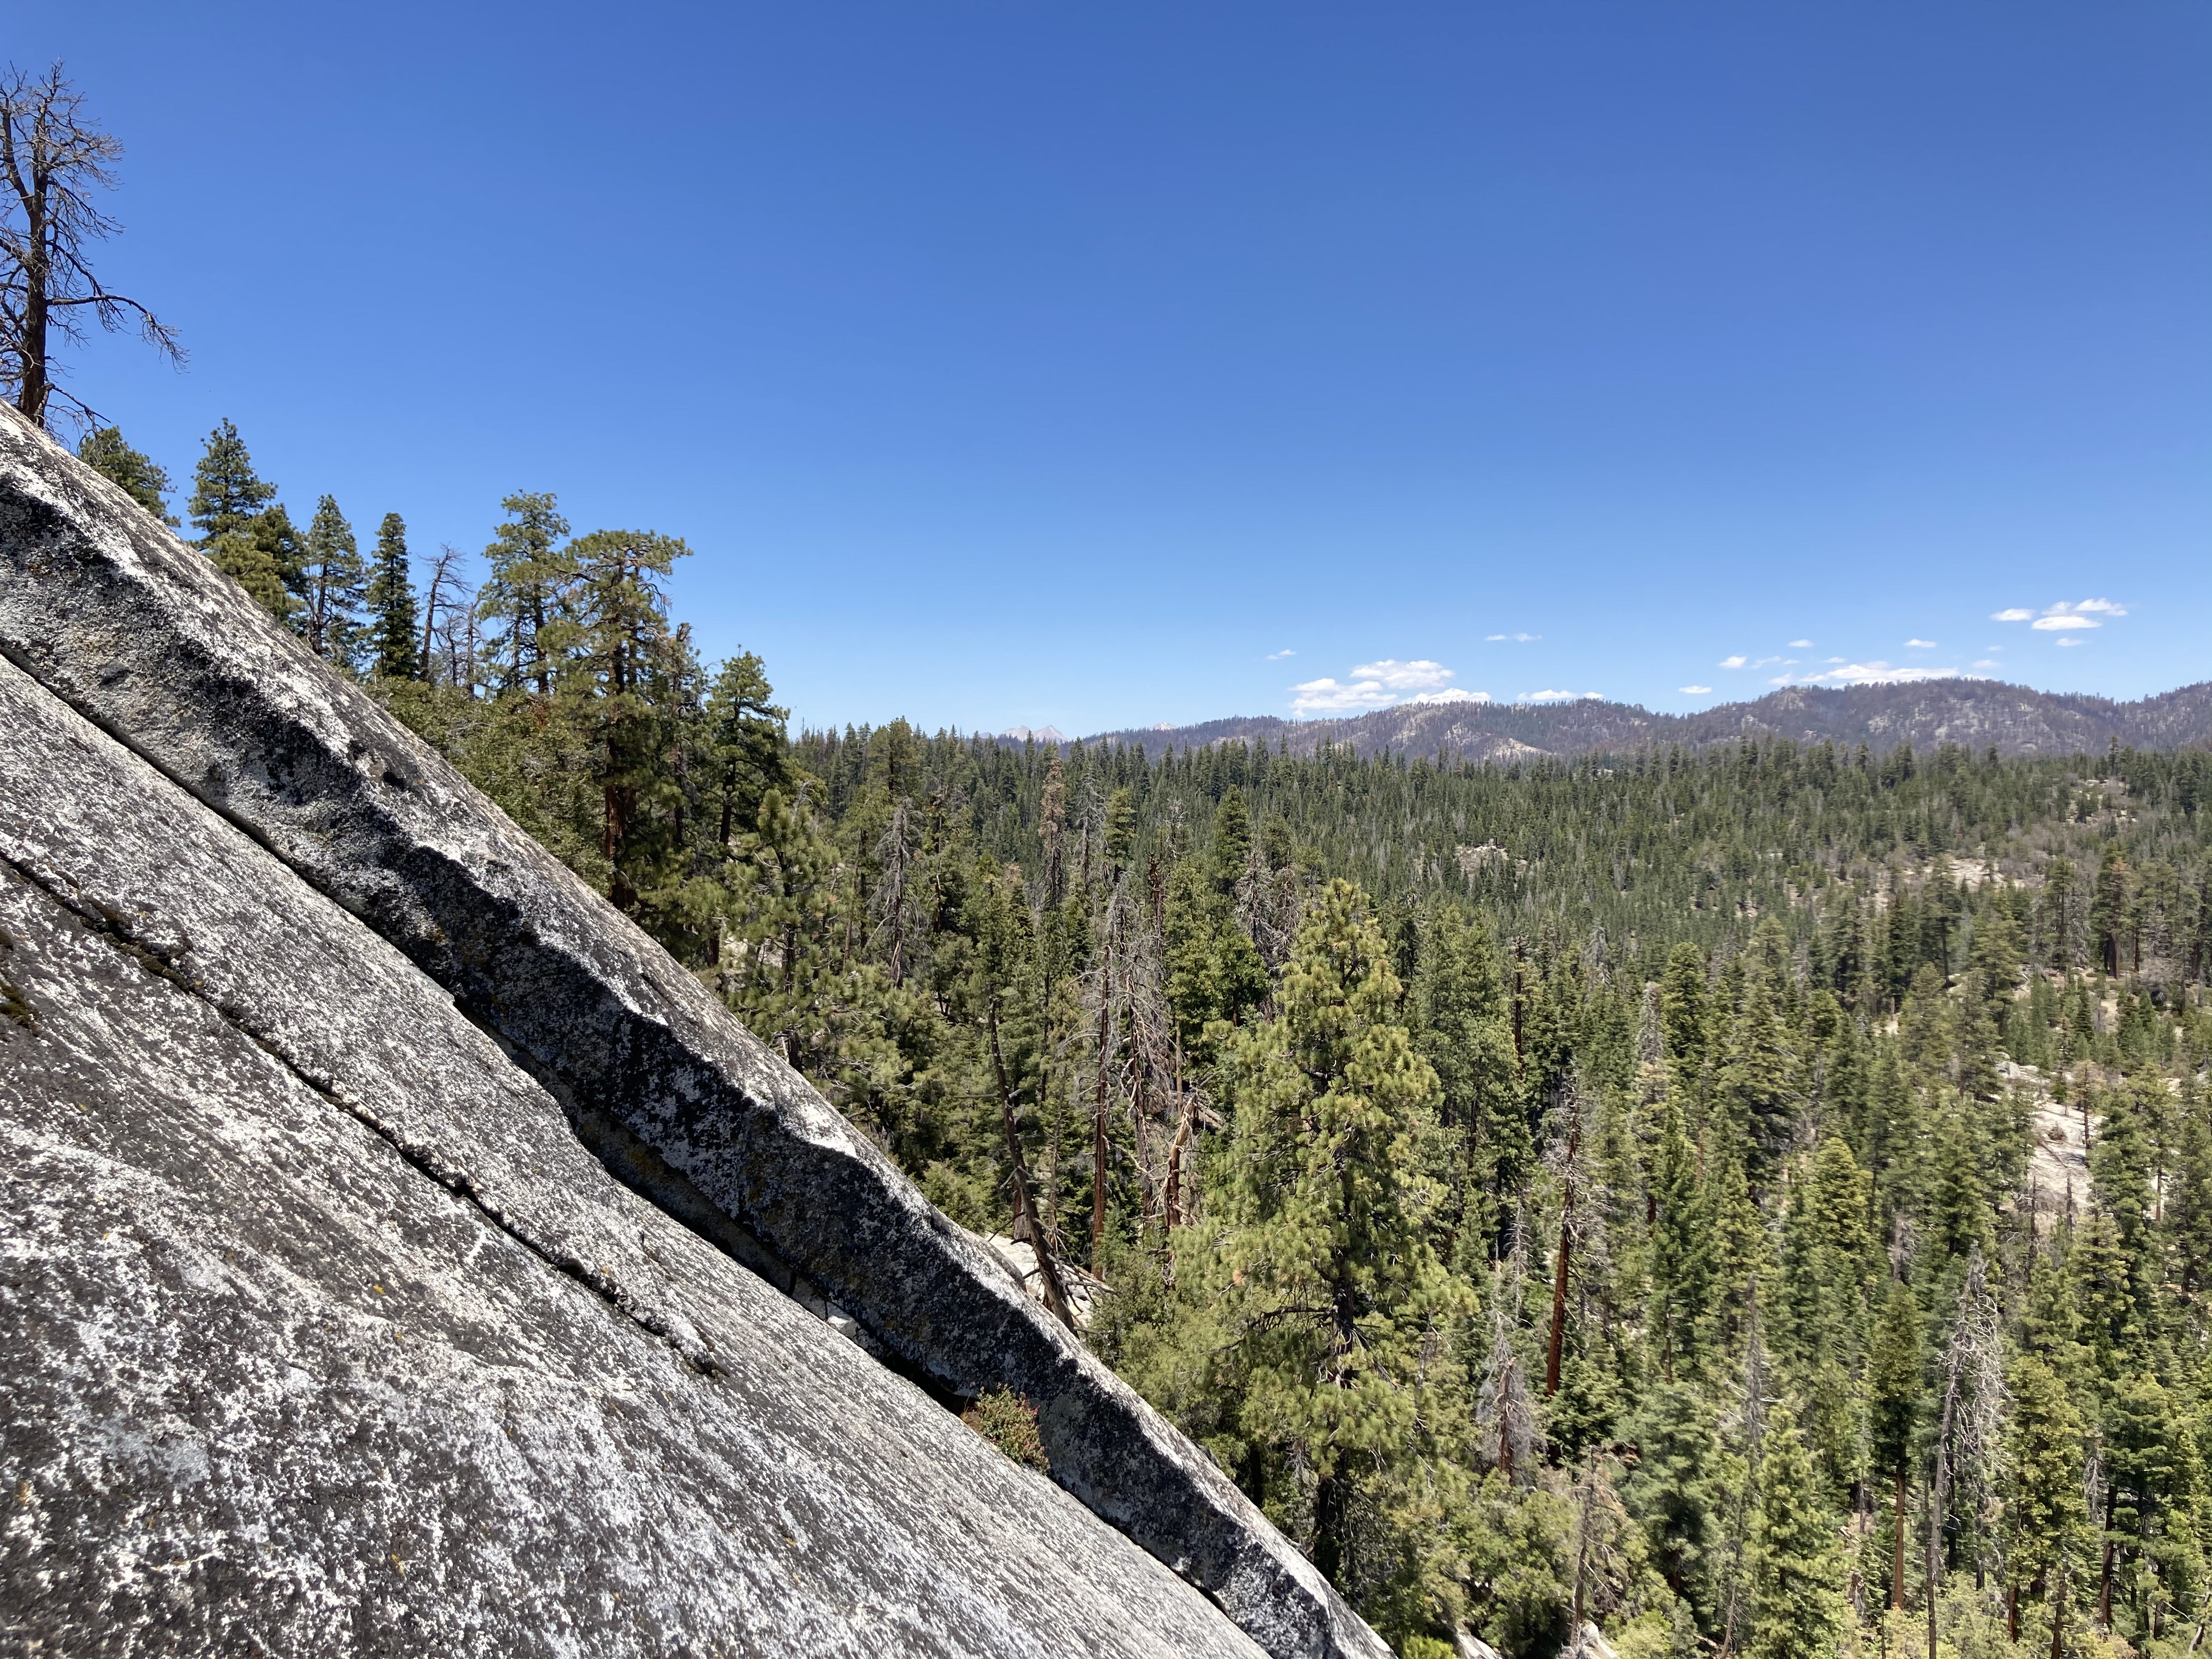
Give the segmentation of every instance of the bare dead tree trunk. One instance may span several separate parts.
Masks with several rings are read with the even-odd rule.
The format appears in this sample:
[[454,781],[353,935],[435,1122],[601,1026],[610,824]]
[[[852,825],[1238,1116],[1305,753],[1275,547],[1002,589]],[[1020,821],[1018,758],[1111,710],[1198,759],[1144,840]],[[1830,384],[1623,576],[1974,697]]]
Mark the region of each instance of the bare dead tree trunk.
[[987,1030],[1002,1115],[1002,1127],[1012,1177],[1017,1216],[1035,1253],[1048,1308],[1062,1323],[1073,1331],[1075,1322],[1030,1184],[1027,1166],[1020,1142],[1000,1042],[994,996],[986,1000]]
[[43,427],[56,397],[70,406],[70,419],[91,423],[95,415],[82,400],[56,388],[51,349],[55,337],[82,339],[86,317],[110,332],[129,325],[173,363],[184,361],[173,331],[141,302],[106,289],[91,269],[89,244],[114,235],[121,226],[91,204],[95,191],[114,188],[113,167],[122,146],[82,112],[82,100],[56,64],[38,77],[11,68],[0,76],[0,382],[9,386],[18,412]]
[[1185,1218],[1182,1183],[1182,1166],[1192,1130],[1192,1103],[1185,1098],[1180,1107],[1176,1130],[1170,1147],[1165,1187],[1164,1224],[1170,1231],[1184,1224]]
[[[426,683],[435,684],[433,650],[439,638],[439,620],[441,610],[448,616],[459,606],[456,602],[442,599],[443,591],[449,584],[459,586],[453,569],[461,555],[450,544],[443,544],[434,560],[426,596],[423,633],[418,660]],[[459,652],[449,625],[445,635],[448,684],[456,683]]]

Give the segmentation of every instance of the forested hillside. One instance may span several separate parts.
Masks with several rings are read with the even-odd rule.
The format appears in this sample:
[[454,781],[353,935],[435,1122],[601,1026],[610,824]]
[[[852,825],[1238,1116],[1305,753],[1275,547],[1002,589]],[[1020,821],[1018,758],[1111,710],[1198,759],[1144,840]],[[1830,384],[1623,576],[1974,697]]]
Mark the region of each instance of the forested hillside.
[[[373,691],[715,991],[966,1226],[1031,1239],[1057,1307],[1078,1267],[1105,1281],[1086,1338],[1215,1457],[1405,1653],[1434,1656],[1462,1629],[1514,1656],[1551,1656],[1588,1620],[1624,1654],[2186,1654],[2208,1613],[2212,1260],[2212,756],[2117,748],[2074,759],[1761,740],[1493,767],[1233,744],[1164,754],[923,735],[903,724],[789,738],[757,658],[702,665],[662,594],[679,543],[641,532],[572,535],[550,495],[515,495],[488,550],[491,580],[424,623],[389,534],[373,615],[357,558],[334,591],[258,525],[264,494],[205,540],[323,655]],[[300,558],[353,556],[335,506]]]
[[1879,754],[1906,744],[1926,750],[1948,743],[2013,755],[2061,756],[2121,745],[2172,748],[2212,741],[2212,682],[2203,682],[2132,702],[2047,692],[1986,678],[1960,678],[1841,687],[1790,685],[1751,701],[1724,703],[1693,714],[1669,714],[1591,697],[1536,703],[1498,703],[1473,699],[1408,702],[1358,716],[1291,721],[1273,715],[1217,720],[1190,726],[1129,729],[1092,738],[1157,752],[1225,740],[1287,744],[1298,754],[1340,744],[1363,754],[1392,752],[1415,757],[1510,761],[1536,750],[1556,755],[1625,751],[1656,744],[1697,747],[1751,738],[1869,745]]

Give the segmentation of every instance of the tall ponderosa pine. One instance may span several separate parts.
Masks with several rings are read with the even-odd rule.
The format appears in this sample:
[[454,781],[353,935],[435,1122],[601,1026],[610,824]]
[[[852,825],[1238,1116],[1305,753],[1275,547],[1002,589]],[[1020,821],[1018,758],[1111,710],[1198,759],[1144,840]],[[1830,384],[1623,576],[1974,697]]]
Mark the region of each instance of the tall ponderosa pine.
[[1442,1090],[1400,1021],[1401,989],[1384,939],[1357,890],[1339,880],[1320,893],[1283,976],[1276,1016],[1235,1036],[1224,1050],[1226,1082],[1237,1114],[1228,1161],[1237,1307],[1252,1376],[1246,1422],[1263,1437],[1295,1449],[1314,1475],[1312,1555],[1325,1575],[1340,1577],[1357,1510],[1365,1503],[1382,1505],[1451,1413],[1437,1338],[1468,1306],[1466,1291],[1437,1257],[1430,1230],[1442,1193],[1425,1174]]
[[572,549],[576,568],[570,623],[552,639],[541,633],[540,647],[562,658],[562,693],[592,744],[601,789],[603,844],[610,897],[619,908],[635,910],[641,891],[666,879],[677,791],[668,761],[668,684],[672,660],[665,586],[674,560],[690,551],[681,540],[649,532],[599,531],[578,539]]
[[368,671],[373,676],[396,680],[413,680],[421,677],[418,647],[419,616],[410,564],[404,521],[398,513],[387,513],[380,523],[367,590]]
[[484,553],[489,573],[477,599],[478,615],[491,632],[485,652],[494,668],[494,684],[501,690],[530,689],[542,700],[550,698],[558,671],[560,624],[578,568],[574,549],[562,545],[570,529],[552,494],[521,492],[502,499],[501,507],[507,514]]

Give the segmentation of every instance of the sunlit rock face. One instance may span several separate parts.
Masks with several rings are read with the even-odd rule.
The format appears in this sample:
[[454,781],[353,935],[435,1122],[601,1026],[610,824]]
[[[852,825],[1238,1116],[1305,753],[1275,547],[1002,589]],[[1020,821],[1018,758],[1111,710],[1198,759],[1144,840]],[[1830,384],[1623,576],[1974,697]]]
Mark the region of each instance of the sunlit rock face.
[[[1362,1654],[1385,1650],[1216,1469],[1036,1307],[1003,1263],[953,1225],[678,968],[349,685],[331,676],[194,553],[21,421],[0,416],[0,1633],[21,1653]],[[1015,1466],[945,1409],[997,1386],[1037,1402],[1051,1478]]]

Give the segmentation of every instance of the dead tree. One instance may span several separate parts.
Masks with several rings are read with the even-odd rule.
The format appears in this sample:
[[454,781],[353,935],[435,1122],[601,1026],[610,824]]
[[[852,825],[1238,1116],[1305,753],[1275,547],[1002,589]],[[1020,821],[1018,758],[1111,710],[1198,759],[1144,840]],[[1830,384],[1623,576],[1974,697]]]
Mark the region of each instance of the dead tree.
[[[458,568],[462,555],[449,544],[443,544],[432,566],[423,610],[423,632],[419,658],[425,678],[434,683],[438,677],[434,665],[441,654],[445,658],[449,684],[460,684],[460,654],[452,625],[454,613],[465,611],[472,619],[476,597],[464,586]],[[442,643],[441,653],[434,649]]]
[[173,331],[142,302],[105,288],[91,267],[90,244],[113,236],[122,227],[94,204],[94,192],[112,189],[122,146],[83,114],[81,98],[56,64],[35,77],[10,65],[0,76],[0,377],[19,412],[42,427],[49,422],[50,406],[58,401],[71,425],[95,424],[94,410],[54,383],[53,344],[85,338],[88,321],[110,332],[130,327],[171,362],[181,365],[185,357]]

